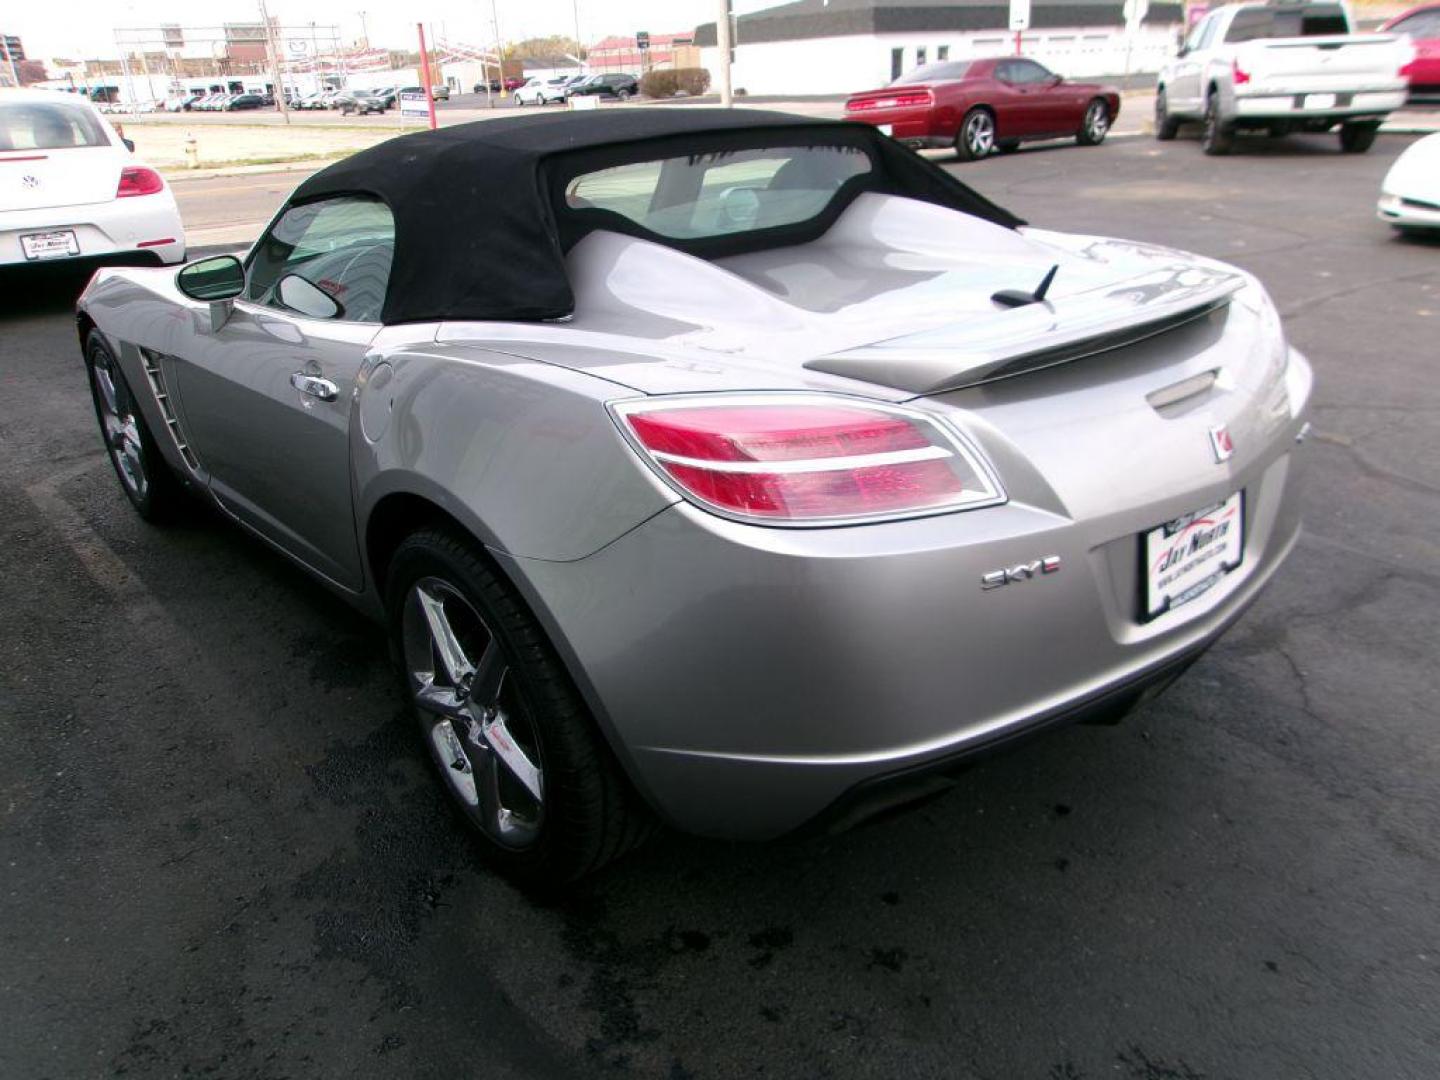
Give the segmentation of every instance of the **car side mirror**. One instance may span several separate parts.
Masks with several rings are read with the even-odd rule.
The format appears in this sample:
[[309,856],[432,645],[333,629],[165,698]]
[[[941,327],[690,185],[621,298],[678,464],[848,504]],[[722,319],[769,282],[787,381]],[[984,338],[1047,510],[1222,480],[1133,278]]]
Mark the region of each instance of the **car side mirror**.
[[280,302],[287,308],[304,316],[320,319],[334,319],[343,314],[343,307],[334,297],[306,279],[296,274],[287,274],[278,282],[277,293]]
[[209,303],[209,325],[200,329],[213,333],[221,329],[229,318],[232,307],[231,301],[243,291],[245,284],[244,267],[234,255],[224,255],[199,260],[184,267],[176,274],[176,285],[180,292],[189,298]]
[[135,151],[136,147],[134,140],[122,137],[122,144],[132,153]]
[[244,269],[239,259],[232,255],[222,255],[199,260],[183,267],[176,276],[176,287],[185,295],[196,300],[213,302],[233,299],[242,292],[245,284]]

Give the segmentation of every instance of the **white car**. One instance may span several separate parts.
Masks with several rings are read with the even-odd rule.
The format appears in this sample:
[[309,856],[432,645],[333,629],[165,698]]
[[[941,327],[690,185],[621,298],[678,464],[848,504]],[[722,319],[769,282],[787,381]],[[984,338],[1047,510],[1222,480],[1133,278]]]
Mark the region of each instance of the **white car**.
[[173,264],[185,261],[185,235],[173,193],[160,174],[134,157],[124,140],[89,101],[78,95],[54,91],[0,89],[0,265],[125,256]]
[[516,105],[538,104],[542,105],[557,102],[564,102],[566,95],[566,89],[571,80],[572,76],[559,76],[548,79],[532,78],[524,85],[514,91],[514,100]]
[[1378,218],[1403,231],[1435,230],[1440,233],[1440,132],[1427,136],[1414,143],[1396,160],[1383,181],[1377,210]]

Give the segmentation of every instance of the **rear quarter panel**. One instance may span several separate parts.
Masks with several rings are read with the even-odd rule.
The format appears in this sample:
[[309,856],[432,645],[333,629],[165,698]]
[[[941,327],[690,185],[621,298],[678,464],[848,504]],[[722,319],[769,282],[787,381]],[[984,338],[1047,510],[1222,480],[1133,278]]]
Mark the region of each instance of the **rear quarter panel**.
[[602,379],[480,346],[464,344],[425,344],[372,354],[360,376],[351,433],[358,521],[364,529],[382,500],[399,493],[417,495],[439,505],[488,547],[530,559],[571,562],[591,554],[679,499],[639,461],[620,435],[605,406],[606,399],[638,396]]

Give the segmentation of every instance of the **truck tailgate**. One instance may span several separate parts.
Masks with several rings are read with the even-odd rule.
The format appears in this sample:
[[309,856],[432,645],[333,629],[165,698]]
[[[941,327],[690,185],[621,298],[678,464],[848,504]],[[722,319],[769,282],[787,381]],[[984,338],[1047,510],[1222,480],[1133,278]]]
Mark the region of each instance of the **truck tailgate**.
[[1237,67],[1250,78],[1247,83],[1237,84],[1237,92],[1244,94],[1354,91],[1397,87],[1405,82],[1400,70],[1411,58],[1414,50],[1408,42],[1394,35],[1375,34],[1257,40],[1244,43],[1238,51]]

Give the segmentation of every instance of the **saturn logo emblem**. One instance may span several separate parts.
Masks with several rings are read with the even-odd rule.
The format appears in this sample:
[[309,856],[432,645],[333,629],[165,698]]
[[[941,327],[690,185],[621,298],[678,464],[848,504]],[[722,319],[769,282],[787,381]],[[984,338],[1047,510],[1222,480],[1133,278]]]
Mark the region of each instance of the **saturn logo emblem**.
[[22,177],[22,186],[28,189],[33,189],[38,187],[40,182],[37,176],[31,175],[26,175]]
[[1232,457],[1234,452],[1234,446],[1227,426],[1222,424],[1209,429],[1209,438],[1216,462],[1223,463]]

